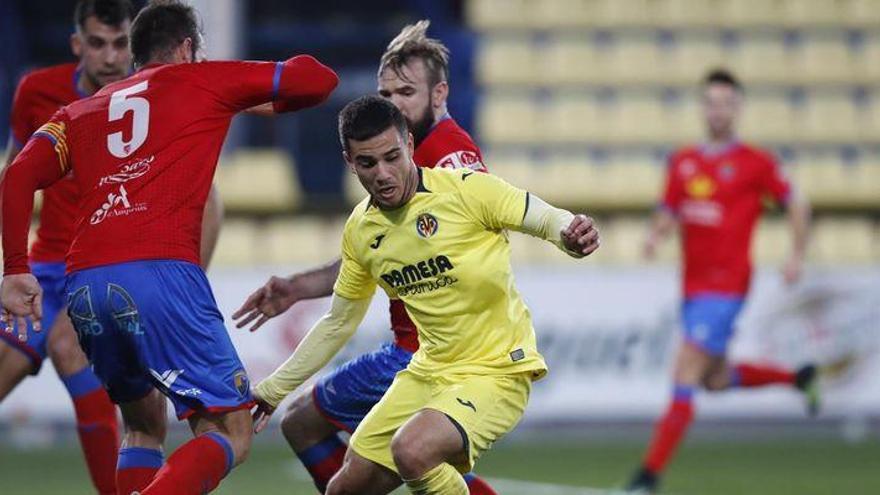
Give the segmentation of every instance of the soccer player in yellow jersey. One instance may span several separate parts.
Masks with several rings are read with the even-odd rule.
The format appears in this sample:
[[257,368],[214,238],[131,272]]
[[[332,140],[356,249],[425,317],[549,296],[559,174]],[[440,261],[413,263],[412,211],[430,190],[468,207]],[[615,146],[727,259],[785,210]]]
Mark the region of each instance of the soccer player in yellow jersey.
[[413,140],[403,115],[393,104],[377,96],[365,96],[347,105],[340,114],[339,127],[345,160],[370,195],[355,208],[344,229],[341,266],[330,310],[312,329],[291,357],[268,378],[257,385],[255,393],[261,403],[256,424],[261,430],[273,409],[290,393],[327,363],[352,335],[363,318],[378,284],[390,297],[400,298],[419,329],[420,347],[405,370],[399,373],[383,399],[373,408],[354,433],[344,466],[327,487],[327,494],[386,494],[404,482],[414,494],[468,494],[467,488],[460,474],[471,470],[477,458],[520,421],[534,380],[546,374],[546,365],[537,350],[530,315],[513,284],[507,230],[516,230],[551,241],[573,257],[584,257],[599,247],[599,237],[591,219],[552,207],[540,199],[493,176],[468,170],[418,169],[412,161]]

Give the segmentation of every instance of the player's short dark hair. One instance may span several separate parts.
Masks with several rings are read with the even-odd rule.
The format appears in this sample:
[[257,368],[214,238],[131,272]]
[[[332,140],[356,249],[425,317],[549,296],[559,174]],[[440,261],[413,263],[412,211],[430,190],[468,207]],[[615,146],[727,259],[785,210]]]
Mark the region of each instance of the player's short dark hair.
[[703,86],[706,87],[713,84],[720,84],[729,86],[739,92],[743,92],[743,86],[737,77],[730,71],[726,69],[718,68],[720,69],[713,69],[707,73],[703,80]]
[[131,44],[132,54],[135,65],[141,66],[156,58],[160,59],[166,56],[188,38],[192,39],[192,49],[194,57],[199,50],[201,43],[201,32],[195,8],[175,0],[153,0],[138,14],[133,23],[131,31]]
[[338,125],[340,141],[344,150],[349,151],[349,140],[364,141],[372,138],[384,132],[393,126],[404,136],[409,132],[405,117],[393,103],[381,97],[374,95],[366,95],[358,98],[349,103],[340,111]]
[[380,75],[386,68],[390,68],[399,78],[404,79],[401,68],[415,58],[421,59],[427,68],[429,88],[433,87],[440,82],[449,80],[449,49],[439,40],[427,37],[426,33],[431,22],[427,20],[421,20],[415,24],[404,27],[400,33],[390,42],[381,58],[379,71]]
[[79,0],[76,5],[74,11],[74,25],[80,30],[85,29],[86,20],[90,17],[94,16],[103,24],[110,26],[120,26],[124,21],[133,19],[135,14],[135,10],[130,0]]

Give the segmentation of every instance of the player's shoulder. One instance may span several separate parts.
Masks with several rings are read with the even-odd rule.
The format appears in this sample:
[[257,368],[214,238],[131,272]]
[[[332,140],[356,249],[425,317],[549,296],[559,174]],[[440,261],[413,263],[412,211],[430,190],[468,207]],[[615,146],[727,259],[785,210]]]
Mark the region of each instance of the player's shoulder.
[[[420,168],[419,170],[421,185],[425,190],[435,193],[453,192],[461,189],[464,184],[476,173],[472,170],[463,168]],[[486,174],[476,174],[480,176]]]
[[52,84],[60,82],[72,83],[78,66],[76,63],[66,63],[35,69],[28,72],[23,76],[20,84],[35,85],[48,84]]
[[480,149],[469,134],[452,118],[448,117],[438,123],[420,145],[417,154],[423,163],[417,163],[421,166],[431,168],[467,168],[477,170],[485,170]]
[[676,165],[685,161],[696,159],[700,154],[700,147],[696,144],[688,144],[675,149],[668,155],[668,163],[671,165]]
[[771,151],[749,143],[740,143],[739,150],[740,155],[749,161],[759,165],[768,166],[775,166],[778,162],[775,154]]

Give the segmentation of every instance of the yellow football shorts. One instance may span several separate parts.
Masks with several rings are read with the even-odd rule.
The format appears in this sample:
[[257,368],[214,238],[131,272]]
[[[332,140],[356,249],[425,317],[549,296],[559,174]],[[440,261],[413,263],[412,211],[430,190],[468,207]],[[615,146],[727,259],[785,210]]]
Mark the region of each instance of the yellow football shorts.
[[351,438],[350,447],[359,455],[396,472],[391,450],[392,437],[410,418],[423,409],[432,409],[444,413],[458,423],[467,438],[467,463],[455,466],[462,474],[471,471],[477,459],[499,439],[514,428],[523,415],[531,390],[531,372],[508,375],[486,375],[426,376],[406,369],[398,373],[388,391],[363,420]]

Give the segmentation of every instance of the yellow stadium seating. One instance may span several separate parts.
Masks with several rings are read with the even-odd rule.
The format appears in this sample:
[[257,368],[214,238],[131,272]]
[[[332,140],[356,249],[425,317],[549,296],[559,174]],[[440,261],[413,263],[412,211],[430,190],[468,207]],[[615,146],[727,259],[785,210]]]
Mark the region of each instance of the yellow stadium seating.
[[262,227],[261,241],[259,245],[260,259],[269,264],[311,264],[330,260],[338,252],[341,240],[341,229],[336,222],[328,222],[326,218],[313,216],[299,216],[295,218],[271,221]]
[[676,0],[654,0],[652,20],[661,26],[673,28],[685,26],[694,27],[714,26],[718,23],[717,2],[711,1]]
[[814,142],[850,142],[857,141],[861,132],[860,125],[864,120],[850,95],[837,93],[829,94],[814,94],[809,97],[803,108],[799,109],[795,119],[797,136],[802,140]]
[[875,28],[880,26],[880,0],[849,0],[848,5],[844,13],[846,25],[856,27],[871,27]]
[[256,248],[261,244],[256,223],[252,220],[226,219],[223,224],[212,262],[214,265],[237,266],[245,266],[261,262]]
[[845,0],[785,0],[781,19],[787,26],[798,27],[829,26],[840,25],[844,19],[845,7],[848,2]]
[[717,36],[713,35],[683,37],[677,45],[673,47],[667,59],[668,63],[663,66],[662,72],[667,73],[671,81],[695,87],[708,70],[730,65],[729,54],[725,53]]
[[815,36],[807,38],[793,55],[793,75],[792,79],[809,84],[819,82],[845,83],[854,79],[857,75],[853,56],[843,36]]
[[873,81],[875,85],[880,81],[880,32],[875,32],[866,37],[863,49],[857,54],[856,65],[859,76],[864,80],[869,81]]
[[480,44],[476,64],[478,81],[483,84],[516,84],[531,83],[542,75],[536,70],[535,51],[531,43],[527,39],[504,36],[491,37],[487,36]]
[[599,57],[593,43],[588,38],[581,36],[559,36],[550,40],[546,49],[538,58],[535,66],[540,74],[542,80],[551,85],[562,85],[601,81],[608,70],[603,64],[607,62],[607,58]]
[[746,139],[762,142],[771,141],[790,141],[793,137],[793,129],[794,122],[792,105],[785,99],[784,95],[778,94],[763,95],[759,94],[746,98],[740,123],[741,133]]
[[783,263],[791,251],[791,235],[788,226],[784,220],[775,217],[761,220],[755,233],[752,244],[753,259],[758,264],[779,264]]
[[738,48],[731,53],[730,66],[745,81],[750,85],[765,82],[779,83],[787,80],[791,77],[790,58],[785,48],[781,33],[775,33],[766,35],[744,38]]
[[717,15],[722,24],[731,27],[744,27],[767,26],[778,24],[784,13],[784,3],[780,0],[724,0],[718,2]]
[[487,30],[503,28],[521,28],[528,27],[533,13],[534,2],[530,0],[469,0],[466,4],[466,15],[469,25],[480,30]]
[[294,171],[294,166],[291,158],[287,153],[277,150],[239,150],[229,156],[223,157],[217,171],[217,187],[227,209],[258,212],[291,211],[297,207],[301,198],[301,192]]
[[597,0],[533,0],[530,22],[536,28],[564,28],[589,26],[596,23],[596,9],[598,4]]
[[810,252],[810,260],[822,264],[832,264],[847,263],[862,264],[880,261],[875,257],[877,240],[874,227],[869,220],[858,218],[825,218],[817,221],[814,228]]
[[548,143],[593,141],[605,139],[609,133],[608,126],[603,113],[604,109],[592,95],[572,94],[558,94],[544,107],[541,120],[537,130],[540,138]]
[[528,96],[520,93],[503,95],[493,94],[486,95],[481,101],[478,116],[478,128],[483,139],[490,143],[516,143],[521,144],[534,141],[536,133],[535,127],[538,117],[536,105]]
[[663,105],[655,95],[642,95],[634,94],[619,97],[610,114],[609,124],[611,131],[609,141],[622,143],[633,142],[663,142],[666,129],[664,119],[664,112]]

